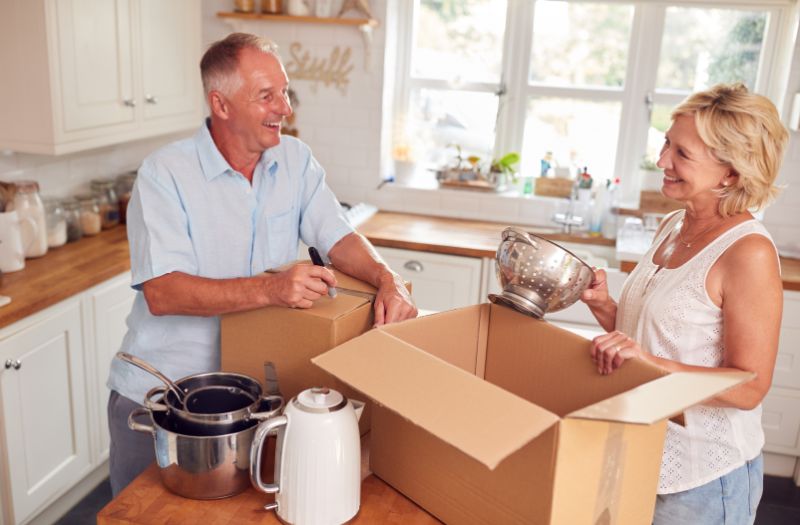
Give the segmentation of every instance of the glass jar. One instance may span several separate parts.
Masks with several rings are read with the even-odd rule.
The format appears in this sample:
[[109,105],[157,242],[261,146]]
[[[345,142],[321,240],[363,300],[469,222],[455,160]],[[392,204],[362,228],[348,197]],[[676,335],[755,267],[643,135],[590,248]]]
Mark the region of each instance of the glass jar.
[[17,210],[22,225],[21,234],[24,253],[26,258],[40,257],[46,254],[48,248],[46,220],[44,206],[39,194],[39,184],[34,181],[15,181],[16,193],[12,202],[12,209]]
[[96,179],[91,181],[90,186],[91,190],[97,201],[100,213],[101,223],[102,229],[108,229],[119,224],[120,220],[117,196],[115,189],[115,181],[108,179]]
[[43,199],[46,214],[47,236],[48,248],[57,248],[67,243],[67,226],[63,207],[60,201],[56,199]]
[[67,242],[73,242],[79,240],[83,235],[81,224],[80,204],[75,198],[65,199],[62,203],[67,229]]
[[102,222],[100,210],[96,198],[92,195],[77,195],[80,208],[80,222],[81,230],[84,236],[92,236],[98,234],[102,228]]
[[116,179],[116,187],[115,187],[117,195],[120,221],[123,225],[126,223],[127,211],[128,203],[130,199],[137,173],[135,172],[136,171],[119,175]]

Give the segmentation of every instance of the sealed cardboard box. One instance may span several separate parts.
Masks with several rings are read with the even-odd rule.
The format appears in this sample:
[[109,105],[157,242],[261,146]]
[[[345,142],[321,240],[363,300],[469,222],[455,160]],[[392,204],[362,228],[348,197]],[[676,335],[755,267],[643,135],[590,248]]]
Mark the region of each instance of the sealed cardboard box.
[[752,377],[749,373],[671,373],[634,359],[610,376],[599,375],[588,355],[589,340],[498,305],[482,304],[407,321],[373,330],[313,359],[315,364],[374,399],[370,453],[371,471],[446,523],[521,524],[575,524],[620,523],[640,525],[651,522],[667,418]]
[[[223,315],[221,321],[221,367],[222,371],[243,373],[258,379],[267,390],[272,389],[266,382],[265,366],[268,362],[276,374],[281,393],[287,401],[306,388],[317,386],[328,386],[342,391],[347,398],[364,399],[312,364],[310,359],[370,329],[373,324],[373,301],[376,290],[370,285],[333,269],[337,279],[337,295],[334,299],[327,296],[320,297],[310,309],[294,309],[276,306]],[[366,411],[359,422],[363,433],[369,428],[369,416]]]

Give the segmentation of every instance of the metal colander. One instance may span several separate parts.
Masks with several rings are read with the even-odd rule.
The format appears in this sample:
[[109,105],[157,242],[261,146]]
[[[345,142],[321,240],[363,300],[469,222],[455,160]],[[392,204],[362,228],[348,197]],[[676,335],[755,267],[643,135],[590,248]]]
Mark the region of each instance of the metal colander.
[[490,302],[506,305],[532,317],[541,318],[547,313],[558,311],[568,307],[577,301],[582,293],[593,281],[594,273],[591,267],[569,251],[551,241],[518,229],[509,227],[503,231],[502,240],[496,254],[498,279],[503,290],[502,294],[489,294]]

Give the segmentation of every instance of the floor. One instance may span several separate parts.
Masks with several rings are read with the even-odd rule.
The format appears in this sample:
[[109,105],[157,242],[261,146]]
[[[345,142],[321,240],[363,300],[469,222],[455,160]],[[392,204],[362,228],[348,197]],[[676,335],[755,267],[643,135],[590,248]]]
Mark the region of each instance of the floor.
[[[800,488],[796,487],[790,478],[782,478],[770,476],[765,476],[764,494],[759,506],[755,523],[757,525],[800,525]],[[106,479],[58,521],[54,525],[90,525],[95,524],[95,515],[111,500],[111,492],[109,483]]]

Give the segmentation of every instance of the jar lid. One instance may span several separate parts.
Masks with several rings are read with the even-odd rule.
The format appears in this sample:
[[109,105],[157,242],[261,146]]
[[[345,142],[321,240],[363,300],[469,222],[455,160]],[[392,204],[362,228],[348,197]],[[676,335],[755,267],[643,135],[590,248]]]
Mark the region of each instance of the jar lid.
[[62,204],[65,209],[71,209],[79,207],[79,203],[77,199],[73,198],[70,197],[70,198],[63,199]]
[[90,182],[90,187],[95,188],[107,188],[115,186],[115,181],[112,179],[92,179]]
[[91,201],[91,202],[96,203],[96,198],[94,195],[88,194],[80,194],[75,196],[78,202],[83,203]]
[[20,181],[15,181],[14,184],[16,186],[17,192],[24,193],[31,193],[39,191],[39,186],[38,182],[31,180],[22,180]]

